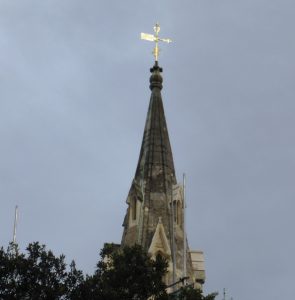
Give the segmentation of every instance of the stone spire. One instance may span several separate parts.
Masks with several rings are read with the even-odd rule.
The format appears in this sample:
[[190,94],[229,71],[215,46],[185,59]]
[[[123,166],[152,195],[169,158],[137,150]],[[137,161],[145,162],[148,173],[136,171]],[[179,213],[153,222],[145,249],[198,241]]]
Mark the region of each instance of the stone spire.
[[127,200],[129,205],[125,219],[124,224],[125,229],[123,235],[122,244],[140,244],[147,250],[149,249],[159,218],[161,218],[168,238],[171,231],[170,208],[172,184],[176,184],[175,177],[175,172],[171,148],[164,111],[161,93],[163,79],[161,75],[162,69],[159,67],[157,61],[151,70],[150,83],[151,94],[140,153],[135,175]]
[[167,192],[168,187],[170,190],[171,178],[175,178],[175,173],[172,153],[165,116],[164,111],[161,93],[163,79],[161,75],[162,69],[155,63],[154,67],[150,70],[152,74],[150,77],[150,83],[151,95],[149,107],[146,120],[144,132],[140,154],[135,176],[136,181],[145,180],[145,192],[155,193],[156,192]]
[[184,272],[183,261],[186,260],[187,275],[191,278],[191,283],[196,280],[194,273],[192,258],[188,246],[186,256],[184,256],[184,243],[187,243],[184,232],[184,213],[183,188],[181,184],[177,184],[172,153],[164,111],[161,93],[163,79],[161,74],[162,70],[156,61],[154,65],[151,69],[150,84],[151,94],[140,153],[135,175],[126,201],[128,206],[123,225],[124,227],[121,246],[139,244],[153,257],[159,254],[164,256],[168,260],[169,264],[166,283],[169,284],[184,276]]

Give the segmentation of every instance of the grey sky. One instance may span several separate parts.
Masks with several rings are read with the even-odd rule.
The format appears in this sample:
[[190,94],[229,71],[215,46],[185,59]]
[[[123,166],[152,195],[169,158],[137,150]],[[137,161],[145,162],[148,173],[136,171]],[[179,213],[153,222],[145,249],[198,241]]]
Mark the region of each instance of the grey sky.
[[160,21],[162,36],[172,38],[173,44],[161,46],[160,64],[164,69],[164,82],[163,97],[175,164],[179,180],[183,172],[187,173],[188,215],[187,225],[190,248],[205,250],[207,276],[206,291],[221,291],[224,286],[235,300],[258,299],[293,299],[295,242],[294,238],[295,112],[295,70],[294,1],[256,0],[126,1],[87,1],[65,0],[22,1],[0,0],[0,245],[6,246],[12,237],[14,207],[17,203],[20,208],[18,241],[22,250],[29,242],[39,240],[57,253],[64,253],[69,261],[75,259],[79,267],[88,273],[92,272],[104,242],[120,242],[127,195],[136,168],[150,93],[148,86],[149,70],[153,63],[151,43],[140,41],[139,32],[151,32],[155,21]]

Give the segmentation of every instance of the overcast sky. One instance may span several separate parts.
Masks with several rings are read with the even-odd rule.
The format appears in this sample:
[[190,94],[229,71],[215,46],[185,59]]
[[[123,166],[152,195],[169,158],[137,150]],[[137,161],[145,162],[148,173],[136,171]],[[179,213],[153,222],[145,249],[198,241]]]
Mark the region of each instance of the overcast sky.
[[295,73],[295,0],[192,0],[188,1],[166,0],[133,1],[95,0],[82,1],[72,0],[0,0],[0,244],[6,247],[12,238],[14,207],[18,204],[20,212],[17,240],[22,250],[32,240],[44,243],[57,254],[64,253],[69,261],[75,259],[79,268],[88,273],[92,273],[104,242],[121,242],[123,216],[127,207],[125,201],[135,172],[149,100],[149,68],[153,65],[152,43],[139,40],[140,32],[151,32],[156,21],[160,21],[162,37],[172,38],[173,44],[161,45],[160,64],[163,68],[164,86],[162,93],[176,170],[180,181],[184,171],[187,175],[187,226],[190,249],[202,249],[205,253],[207,278],[205,292],[228,290],[228,296],[238,300],[258,299],[263,300],[293,299],[294,295],[295,161],[295,87],[294,83]]

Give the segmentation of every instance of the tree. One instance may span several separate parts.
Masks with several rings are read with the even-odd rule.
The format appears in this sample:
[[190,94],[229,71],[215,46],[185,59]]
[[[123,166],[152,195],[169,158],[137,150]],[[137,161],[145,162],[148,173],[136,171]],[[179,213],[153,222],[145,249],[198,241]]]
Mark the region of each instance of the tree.
[[186,287],[181,287],[175,294],[170,296],[171,300],[173,299],[182,300],[214,300],[218,293],[211,293],[205,296],[203,294],[201,290],[197,289],[195,289],[191,286],[184,286]]
[[99,300],[105,299],[110,300],[146,300],[153,295],[155,300],[160,300],[168,299],[165,291],[166,287],[162,280],[167,268],[167,263],[160,255],[153,261],[141,247],[137,245],[130,247],[119,248],[112,244],[108,244],[101,250],[101,259],[97,266],[95,274],[86,278],[85,282],[80,288],[82,299]]
[[5,252],[2,246],[0,250],[0,300],[7,300],[146,300],[150,298],[157,300],[215,300],[216,293],[205,296],[199,290],[195,290],[190,286],[183,287],[173,295],[167,295],[166,286],[162,280],[167,271],[167,261],[159,255],[153,261],[141,247],[137,245],[130,247],[122,247],[112,244],[106,244],[100,253],[101,258],[93,275],[85,275],[77,269],[74,261],[67,267],[64,255],[55,256],[51,250],[47,251],[45,246],[36,242],[28,245],[25,254],[19,252],[17,245],[11,243]]
[[36,242],[28,245],[26,249],[27,255],[19,253],[18,247],[14,244],[10,244],[6,251],[2,247],[0,250],[0,299],[34,300],[47,299],[45,300],[66,299],[71,299],[71,296],[81,284],[84,279],[82,272],[77,270],[74,262],[71,263],[69,273],[66,269],[65,257],[62,255],[56,258],[51,250],[47,251],[45,246]]

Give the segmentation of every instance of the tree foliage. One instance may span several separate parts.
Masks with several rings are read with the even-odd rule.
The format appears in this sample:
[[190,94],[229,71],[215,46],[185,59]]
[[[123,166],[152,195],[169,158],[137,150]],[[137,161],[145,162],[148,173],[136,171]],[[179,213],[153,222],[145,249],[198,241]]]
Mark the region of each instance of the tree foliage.
[[160,300],[176,299],[183,300],[215,300],[216,293],[204,296],[201,292],[190,287],[184,287],[179,290],[176,297],[166,293],[166,287],[162,279],[167,271],[167,262],[160,255],[153,261],[139,245],[121,248],[113,244],[106,244],[100,254],[101,258],[96,267],[94,274],[84,276],[82,272],[76,268],[74,261],[67,267],[64,255],[56,256],[43,245],[36,242],[28,245],[25,254],[19,252],[17,245],[11,243],[7,249],[0,248],[0,300],[7,300],[145,300],[149,299]]
[[191,286],[184,286],[186,287],[181,287],[179,291],[177,293],[177,297],[172,297],[172,299],[183,300],[214,300],[218,293],[211,293],[205,296],[206,295],[203,295],[202,291],[198,289],[195,289]]
[[156,299],[167,299],[166,287],[162,280],[167,268],[167,263],[162,257],[158,256],[154,262],[140,246],[136,245],[132,247],[118,248],[116,249],[115,245],[109,244],[104,247],[101,252],[101,259],[93,276],[89,277],[85,280],[85,285],[80,289],[86,294],[82,294],[84,299],[99,300],[105,299],[112,300],[145,300],[152,296]]
[[82,272],[76,269],[74,260],[67,269],[64,255],[55,256],[51,250],[47,251],[45,246],[36,242],[29,245],[26,249],[26,254],[20,253],[16,245],[11,244],[6,251],[2,248],[0,250],[0,299],[6,300],[42,300],[40,299],[53,300],[57,299],[64,300],[100,300],[104,299],[113,300],[133,300],[145,300],[151,296],[155,299],[166,299],[167,297],[162,279],[166,271],[167,265],[166,261],[159,257],[154,261],[150,259],[140,246],[117,248],[113,245],[107,245],[101,252],[101,258],[93,275],[84,277]]
[[2,247],[0,250],[0,299],[18,300],[63,299],[71,299],[71,295],[78,287],[82,283],[84,278],[82,272],[77,270],[73,261],[68,271],[66,267],[65,258],[63,255],[55,257],[51,250],[47,251],[45,247],[37,242],[29,244],[26,249],[27,254],[20,254],[16,244],[10,244],[6,252]]

